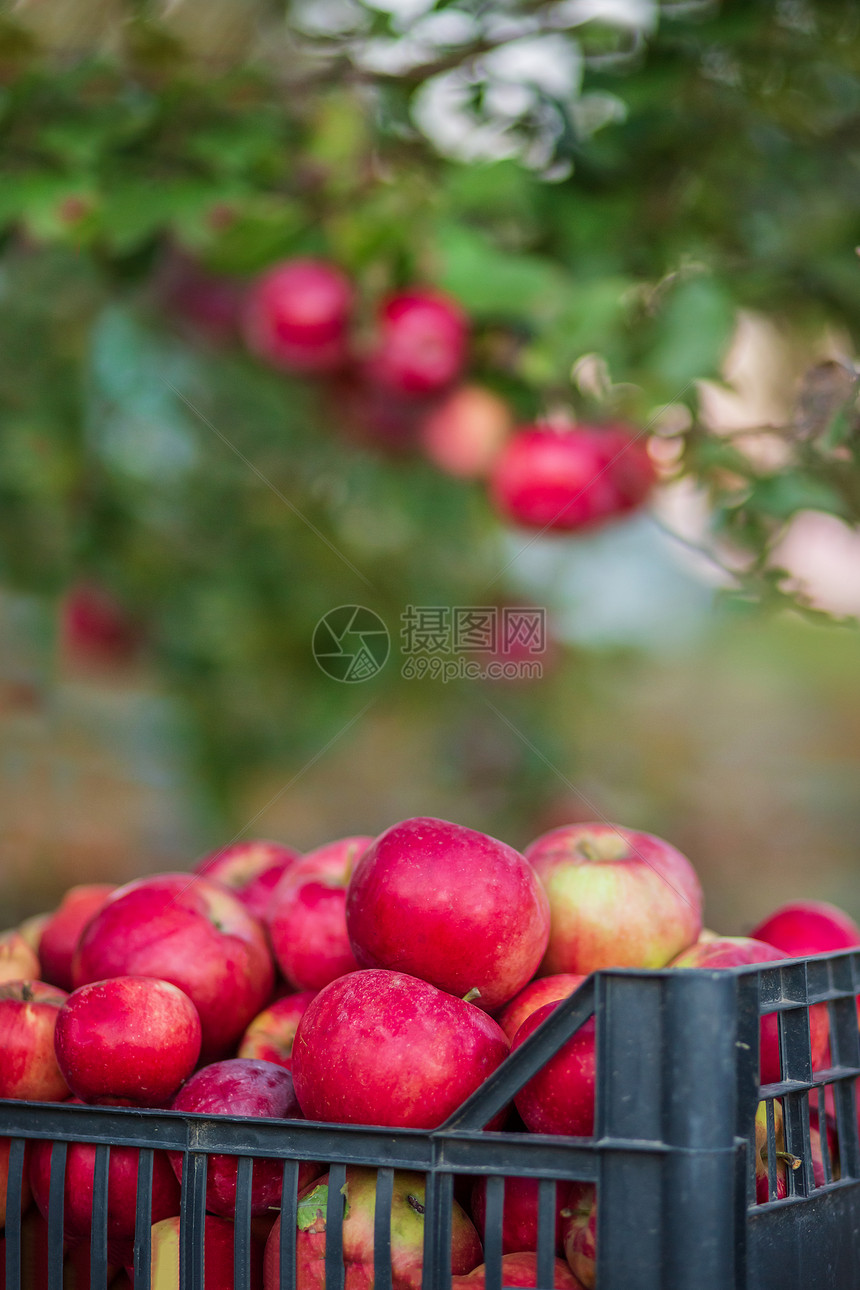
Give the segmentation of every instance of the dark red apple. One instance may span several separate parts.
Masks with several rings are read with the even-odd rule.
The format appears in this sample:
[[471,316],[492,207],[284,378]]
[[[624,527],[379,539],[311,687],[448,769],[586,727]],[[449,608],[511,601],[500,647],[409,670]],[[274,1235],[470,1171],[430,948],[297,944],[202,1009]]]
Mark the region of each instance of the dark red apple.
[[550,976],[538,978],[530,983],[496,1015],[496,1019],[511,1043],[521,1025],[529,1015],[547,1003],[559,1001],[570,996],[579,986],[585,978],[580,975],[564,973]]
[[521,428],[504,447],[494,463],[490,478],[490,496],[502,516],[526,528],[565,532],[587,530],[623,514],[642,503],[655,478],[647,454],[634,436],[618,429],[576,425],[559,429],[540,425]]
[[321,1121],[421,1128],[438,1127],[508,1055],[508,1041],[496,1023],[478,1008],[404,973],[370,969],[342,977],[325,987],[311,1003],[300,1021],[293,1050],[293,1076],[299,1103],[306,1118]]
[[[537,1253],[529,1251],[505,1254],[501,1259],[502,1283],[503,1287],[538,1287]],[[465,1276],[452,1276],[452,1290],[485,1290],[487,1274],[485,1265],[481,1265]],[[573,1274],[563,1260],[556,1258],[554,1262],[553,1279],[553,1290],[582,1290],[581,1284]]]
[[141,641],[140,627],[110,592],[92,583],[78,583],[68,589],[60,605],[60,644],[64,657],[74,665],[87,668],[123,665],[129,663],[137,652]]
[[[424,1246],[425,1182],[424,1174],[395,1171],[390,1220],[392,1283],[395,1290],[421,1290]],[[374,1283],[374,1236],[376,1189],[376,1170],[349,1166],[346,1171],[342,1244],[346,1290],[370,1290]],[[296,1290],[326,1290],[325,1257],[329,1178],[328,1173],[299,1196],[296,1239]],[[456,1275],[475,1267],[483,1252],[475,1228],[456,1200],[452,1204],[451,1239],[451,1271]],[[282,1285],[280,1263],[280,1217],[271,1231],[266,1247],[264,1282],[265,1290],[279,1290]]]
[[420,396],[438,392],[450,385],[460,376],[467,358],[468,321],[459,304],[449,297],[430,289],[415,288],[389,298],[383,305],[378,318],[378,336],[366,368],[368,379],[396,393]]
[[242,1039],[237,1054],[239,1058],[252,1058],[274,1063],[290,1071],[292,1066],[292,1051],[296,1032],[300,1019],[317,992],[310,990],[281,996],[251,1022]]
[[[538,1237],[538,1213],[539,1181],[535,1178],[513,1176],[505,1178],[502,1231],[502,1253],[506,1254],[537,1249]],[[486,1178],[480,1177],[474,1181],[471,1196],[471,1213],[480,1236],[485,1241],[486,1205]],[[567,1207],[571,1185],[560,1181],[556,1186],[555,1211],[556,1251],[561,1254],[563,1237],[562,1230],[564,1223],[562,1211]]]
[[194,1069],[200,1053],[202,1032],[198,1011],[188,996],[174,984],[150,977],[120,976],[82,986],[68,997],[58,1015],[54,1046],[59,1066],[72,1091],[85,1101],[146,1106],[164,1106]]
[[360,965],[405,971],[461,998],[476,989],[475,1003],[489,1011],[499,1008],[515,996],[533,976],[544,954],[549,934],[549,906],[538,878],[526,859],[504,843],[479,832],[438,819],[418,818],[398,823],[377,838],[356,866],[348,888],[346,915],[349,938]]
[[273,891],[284,874],[300,857],[300,852],[277,842],[261,839],[238,842],[208,854],[195,865],[194,872],[228,887],[256,918],[263,919]]
[[39,957],[18,929],[11,929],[0,934],[0,984],[15,981],[39,979],[41,970]]
[[54,1034],[59,1011],[68,996],[65,992],[40,981],[15,981],[0,986],[0,1098],[34,1101],[63,1101],[71,1095],[57,1062],[54,1049]]
[[[781,961],[790,958],[788,954],[768,944],[749,938],[724,937],[697,943],[673,960],[670,966],[674,968],[701,968],[714,969],[748,965],[752,966]],[[762,1017],[760,1037],[760,1077],[763,1084],[778,1082],[781,1077],[778,1030],[778,1014],[772,1013]],[[829,1041],[829,1030],[826,1005],[819,1004],[809,1008],[809,1015],[812,1061],[816,1069],[822,1068]]]
[[[234,1224],[226,1219],[206,1213],[204,1221],[204,1273],[206,1290],[234,1290]],[[170,1217],[152,1225],[151,1233],[151,1290],[180,1290],[180,1218]],[[250,1290],[258,1290],[262,1284],[263,1244],[252,1236],[250,1259]]]
[[88,925],[80,941],[73,964],[73,981],[78,986],[120,975],[152,976],[173,983],[187,994],[199,1012],[203,1037],[201,1055],[205,1061],[232,1051],[249,1023],[269,1000],[275,979],[272,959],[261,924],[222,886],[182,872],[140,879],[116,890]]
[[540,968],[542,975],[563,973],[584,974],[606,967],[660,968],[696,941],[702,926],[702,890],[690,861],[669,843],[653,835],[602,823],[585,823],[556,828],[531,843],[525,853],[547,891],[551,912],[551,928],[547,951]]
[[295,258],[280,263],[261,276],[248,292],[244,312],[244,332],[248,348],[266,362],[297,373],[314,374],[332,371],[341,365],[347,354],[348,327],[353,298],[352,286],[340,269],[326,261],[309,258]]
[[[290,1073],[282,1067],[266,1061],[238,1058],[218,1062],[198,1070],[173,1099],[172,1109],[186,1113],[291,1119],[301,1116]],[[233,1156],[213,1154],[208,1161],[206,1206],[209,1211],[232,1219],[235,1210],[238,1161]],[[279,1203],[282,1189],[283,1161],[261,1158],[253,1161],[252,1214],[263,1215]],[[170,1159],[178,1179],[182,1180],[183,1158],[181,1153],[171,1152]],[[303,1162],[300,1171],[300,1183],[304,1171],[306,1181],[319,1173],[318,1166]]]
[[58,908],[49,918],[42,931],[39,947],[39,955],[45,980],[65,990],[73,989],[71,965],[73,956],[82,933],[89,921],[103,905],[108,896],[116,889],[116,885],[99,883],[75,886],[69,889]]
[[[65,1236],[70,1240],[86,1238],[91,1234],[93,1218],[93,1195],[96,1149],[94,1143],[70,1142],[67,1151],[63,1214]],[[108,1167],[108,1212],[107,1221],[108,1241],[120,1245],[134,1237],[138,1171],[138,1148],[111,1145]],[[180,1213],[180,1187],[164,1151],[153,1153],[152,1221],[164,1219]],[[43,1139],[33,1142],[31,1151],[30,1178],[34,1198],[43,1217],[48,1218],[52,1141]]]
[[511,412],[504,400],[486,388],[476,385],[466,385],[452,392],[422,420],[420,431],[420,444],[427,458],[446,473],[463,478],[478,478],[486,475],[500,452],[512,429]]
[[300,860],[287,871],[270,899],[266,919],[270,942],[279,966],[286,979],[299,990],[318,990],[331,981],[358,968],[349,940],[345,915],[347,887],[356,861],[373,841],[369,836],[347,837],[321,848]]
[[[584,1137],[592,1137],[594,1126],[595,1068],[596,1054],[594,1017],[591,1017],[523,1087],[514,1099],[516,1108],[527,1127],[532,1132]],[[556,1002],[546,1004],[527,1017],[515,1036],[511,1050],[515,1051],[560,1004]]]
[[803,957],[828,952],[833,952],[860,947],[860,926],[843,911],[834,905],[817,901],[800,901],[782,906],[750,932],[750,937],[770,944],[792,957]]

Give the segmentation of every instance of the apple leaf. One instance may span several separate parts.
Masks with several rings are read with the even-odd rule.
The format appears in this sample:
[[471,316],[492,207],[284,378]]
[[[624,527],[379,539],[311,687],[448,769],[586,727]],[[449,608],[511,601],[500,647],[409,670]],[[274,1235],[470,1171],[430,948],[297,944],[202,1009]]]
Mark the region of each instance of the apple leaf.
[[314,1187],[312,1191],[298,1201],[297,1208],[297,1228],[305,1232],[321,1222],[324,1226],[327,1214],[328,1192],[328,1186],[325,1182]]

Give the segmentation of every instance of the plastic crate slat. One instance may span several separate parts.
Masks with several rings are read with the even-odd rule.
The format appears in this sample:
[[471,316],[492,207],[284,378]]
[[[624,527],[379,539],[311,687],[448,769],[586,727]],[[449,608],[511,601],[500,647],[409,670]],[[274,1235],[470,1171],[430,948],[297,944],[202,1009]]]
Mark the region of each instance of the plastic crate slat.
[[26,1142],[20,1138],[13,1138],[10,1143],[9,1162],[9,1172],[7,1181],[5,1243],[5,1266],[6,1286],[17,1287],[21,1276],[21,1233],[23,1176]]
[[180,1224],[180,1290],[204,1290],[205,1226],[206,1208],[207,1156],[190,1150],[183,1159]]
[[234,1214],[234,1290],[250,1290],[251,1232],[253,1169],[253,1157],[243,1156],[238,1160],[236,1182],[236,1194]]
[[134,1252],[133,1258],[135,1290],[147,1290],[151,1277],[151,1216],[154,1152],[148,1148],[141,1148],[138,1154]]
[[551,1179],[541,1179],[538,1185],[538,1230],[537,1253],[537,1285],[542,1286],[552,1286],[554,1282],[554,1271],[556,1227],[555,1211],[556,1207],[556,1182]]
[[48,1290],[62,1290],[64,1242],[64,1195],[67,1146],[66,1142],[55,1142],[52,1148],[50,1170],[48,1230]]
[[374,1221],[374,1290],[391,1290],[392,1282],[391,1247],[391,1219],[394,1171],[386,1166],[377,1170]]
[[344,1189],[346,1178],[346,1170],[344,1164],[331,1164],[329,1175],[326,1222],[325,1277],[327,1290],[343,1290],[344,1282],[343,1246]]
[[283,1170],[279,1240],[280,1290],[295,1290],[296,1273],[297,1195],[299,1168],[298,1162],[293,1160],[285,1160]]
[[106,1290],[108,1281],[107,1237],[108,1225],[110,1144],[98,1144],[95,1149],[95,1156],[93,1180],[92,1227],[90,1241],[90,1290]]
[[484,1241],[484,1259],[486,1267],[486,1281],[485,1290],[501,1290],[502,1284],[503,1227],[505,1180],[502,1176],[494,1175],[486,1179],[484,1232],[478,1232]]

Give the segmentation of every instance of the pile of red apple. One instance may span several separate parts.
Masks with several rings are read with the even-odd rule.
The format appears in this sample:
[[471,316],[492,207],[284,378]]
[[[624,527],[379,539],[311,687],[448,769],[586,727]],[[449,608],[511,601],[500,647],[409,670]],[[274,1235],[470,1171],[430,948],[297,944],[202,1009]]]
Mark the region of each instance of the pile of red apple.
[[166,284],[165,305],[197,330],[221,343],[229,334],[231,317],[251,353],[272,368],[324,382],[332,423],[363,441],[393,452],[417,448],[442,471],[463,478],[487,478],[491,501],[503,518],[525,528],[566,532],[589,529],[640,507],[650,492],[656,476],[643,437],[632,427],[618,423],[515,426],[508,403],[488,388],[466,381],[470,334],[469,320],[457,300],[436,289],[417,284],[386,297],[373,309],[360,300],[355,285],[336,264],[321,258],[293,257],[271,267],[245,289],[208,273],[186,257],[174,256]]
[[[0,936],[0,1098],[175,1109],[185,1112],[428,1129],[441,1125],[593,970],[609,967],[718,967],[761,963],[860,945],[860,927],[835,907],[810,902],[782,908],[746,938],[719,937],[703,929],[701,887],[689,859],[658,837],[606,824],[578,824],[549,831],[520,853],[499,840],[446,821],[418,817],[395,825],[378,837],[341,838],[303,856],[273,841],[241,842],[203,859],[192,872],[155,875],[122,886],[93,885],[71,888],[57,910]],[[565,1043],[488,1128],[588,1137],[594,1126],[595,1035],[593,1018]],[[556,1198],[556,1287],[594,1285],[596,1204],[590,1184],[559,1183]],[[209,1290],[232,1286],[237,1162],[214,1155],[207,1172],[206,1279]],[[298,1290],[324,1288],[328,1175],[324,1160],[301,1163],[296,1244]],[[153,1285],[178,1288],[181,1155],[156,1151],[152,1187]],[[502,1240],[505,1285],[536,1285],[537,1180],[511,1177],[505,1187]],[[86,1283],[91,1228],[95,1147],[71,1142],[67,1158],[64,1217],[69,1285]],[[418,1290],[423,1256],[424,1177],[398,1172],[390,1216],[394,1290]],[[375,1170],[348,1168],[343,1240],[347,1290],[372,1285]],[[254,1286],[279,1286],[281,1162],[257,1159],[253,1171]],[[109,1156],[108,1253],[121,1281],[131,1266],[137,1182],[137,1150],[115,1146]],[[456,1190],[450,1263],[456,1286],[483,1288],[484,1184]],[[24,1251],[41,1285],[51,1164],[50,1141],[28,1145],[24,1194]],[[766,1084],[781,1078],[775,1021],[762,1022],[761,1079]],[[756,1125],[758,1198],[768,1197],[767,1129],[763,1103]],[[827,1020],[820,1008],[811,1010],[813,1063],[829,1065]],[[781,1109],[776,1102],[777,1196],[787,1192]],[[9,1139],[0,1139],[0,1228],[5,1224]],[[836,1147],[829,1121],[812,1127],[816,1178],[822,1177],[820,1132]]]

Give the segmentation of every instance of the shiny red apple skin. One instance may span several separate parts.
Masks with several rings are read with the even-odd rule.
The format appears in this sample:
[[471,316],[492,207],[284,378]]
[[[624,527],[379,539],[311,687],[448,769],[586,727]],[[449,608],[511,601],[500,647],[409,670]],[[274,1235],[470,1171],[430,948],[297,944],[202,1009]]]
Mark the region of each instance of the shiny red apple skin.
[[579,986],[585,978],[581,975],[563,973],[555,975],[538,978],[531,982],[497,1014],[496,1019],[511,1043],[518,1030],[527,1017],[539,1008],[550,1002],[557,1002],[570,996]]
[[72,959],[81,935],[89,922],[103,905],[108,897],[116,888],[115,884],[100,883],[75,886],[68,890],[56,911],[49,918],[42,931],[39,947],[39,956],[42,967],[43,979],[67,991],[73,990],[72,973]]
[[289,869],[276,888],[269,902],[266,919],[270,943],[281,971],[286,979],[298,990],[318,990],[336,978],[359,968],[348,937],[345,909],[348,883],[355,864],[374,839],[364,836],[355,836],[331,843],[304,857]]
[[300,858],[299,852],[278,842],[262,839],[238,842],[204,856],[194,867],[194,871],[210,881],[218,882],[227,887],[257,919],[262,921],[273,892],[283,876]]
[[[0,1137],[0,1232],[5,1227],[6,1223],[8,1188],[11,1141],[8,1137]],[[25,1213],[29,1206],[31,1198],[31,1193],[29,1181],[28,1156],[31,1149],[27,1143],[25,1155],[23,1172],[21,1178],[21,1215]]]
[[241,1041],[237,1054],[238,1058],[250,1058],[267,1061],[281,1066],[290,1072],[292,1065],[292,1051],[296,1032],[301,1017],[318,991],[309,990],[285,995],[276,1000],[250,1023]]
[[183,873],[169,873],[138,880],[116,890],[84,931],[73,962],[73,979],[76,987],[113,976],[132,975],[151,976],[174,983],[189,996],[199,1013],[203,1033],[201,1059],[208,1061],[232,1052],[248,1024],[270,999],[274,982],[274,967],[262,926],[235,897],[218,884]]
[[266,362],[293,372],[312,375],[336,370],[347,357],[348,326],[354,293],[350,282],[337,266],[322,260],[310,258],[294,258],[280,263],[263,274],[249,290],[243,314],[244,335],[249,349]]
[[68,996],[65,992],[41,981],[16,981],[0,986],[0,1098],[47,1102],[68,1100],[70,1092],[56,1059],[54,1047],[54,1032],[59,1011]]
[[[204,1221],[204,1270],[206,1290],[234,1290],[234,1223],[224,1218],[206,1213]],[[152,1225],[151,1233],[151,1290],[180,1290],[180,1218],[170,1217]],[[250,1260],[250,1290],[261,1290],[264,1244],[254,1237],[252,1229]],[[132,1275],[132,1269],[127,1267],[127,1271]]]
[[[785,960],[791,957],[783,951],[756,939],[739,937],[723,937],[697,943],[674,959],[669,966],[676,968],[706,968],[711,969],[761,965]],[[773,1013],[761,1017],[760,1056],[760,1077],[763,1084],[777,1083],[781,1077],[777,1014]],[[818,1004],[809,1009],[810,1036],[813,1067],[822,1068],[829,1040],[829,1032],[826,1005]]]
[[[392,1290],[421,1290],[424,1247],[425,1175],[398,1170],[394,1175],[391,1215]],[[374,1227],[377,1175],[374,1169],[347,1166],[342,1236],[345,1271],[345,1290],[372,1290],[374,1283]],[[296,1290],[325,1290],[325,1258],[328,1191],[328,1173],[300,1193],[296,1240]],[[451,1246],[451,1268],[454,1275],[474,1268],[482,1256],[481,1244],[474,1226],[456,1200],[452,1205]],[[280,1290],[280,1217],[271,1231],[266,1247],[264,1281],[265,1290]]]
[[202,1033],[198,1011],[188,996],[174,984],[150,977],[122,976],[86,985],[73,992],[60,1010],[55,1033],[55,1051],[60,1068],[73,1093],[85,1101],[155,1107],[164,1106],[194,1069],[200,1053]]
[[465,385],[453,391],[423,419],[420,428],[420,444],[426,457],[443,471],[457,478],[481,478],[487,474],[510,434],[512,427],[511,413],[505,401],[486,388],[476,385]]
[[523,856],[502,842],[468,828],[433,818],[414,818],[395,825],[377,838],[355,867],[348,890],[346,912],[348,934],[357,960],[362,966],[394,969],[420,978],[460,998],[477,988],[476,1004],[491,1012],[511,1000],[533,977],[546,949],[550,926],[548,901],[533,868]]
[[[507,1287],[536,1287],[538,1282],[537,1253],[530,1251],[504,1254],[501,1261],[502,1273],[502,1286]],[[553,1290],[582,1290],[581,1284],[573,1274],[563,1260],[556,1258],[554,1262],[553,1279]],[[466,1275],[452,1277],[452,1290],[484,1290],[487,1274],[485,1265],[481,1265]]]
[[37,954],[24,937],[16,928],[0,933],[0,984],[15,981],[40,979],[41,965]]
[[[583,1137],[591,1137],[594,1131],[595,1067],[596,1060],[595,1021],[592,1016],[523,1087],[514,1098],[516,1108],[530,1132]],[[560,1004],[556,1002],[546,1004],[527,1017],[514,1038],[511,1051],[515,1051]]]
[[415,288],[388,298],[383,305],[378,318],[378,334],[375,347],[366,364],[367,380],[396,394],[422,396],[442,391],[460,376],[467,358],[468,322],[465,314],[456,301],[440,292],[429,289]]
[[490,477],[490,496],[501,516],[525,528],[561,532],[586,531],[633,510],[644,500],[655,478],[648,456],[635,434],[618,427],[579,425],[556,428],[541,425],[522,427],[510,438],[494,462]]
[[[93,1218],[93,1196],[96,1147],[94,1143],[70,1142],[67,1151],[63,1214],[65,1237],[72,1241],[90,1237]],[[134,1237],[135,1227],[139,1149],[112,1144],[108,1167],[108,1241],[119,1247]],[[153,1223],[180,1213],[180,1187],[164,1151],[155,1151],[153,1155],[152,1208]],[[48,1218],[52,1141],[44,1139],[33,1142],[31,1151],[30,1178],[34,1198],[43,1217]]]
[[799,901],[782,906],[750,932],[750,938],[765,942],[783,951],[791,957],[804,957],[821,953],[860,948],[860,926],[841,909],[826,902],[812,901]]
[[679,850],[654,835],[601,823],[585,823],[555,828],[528,845],[525,855],[535,869],[547,893],[551,911],[551,928],[547,951],[539,970],[541,975],[568,973],[584,975],[605,967],[660,968],[697,940],[702,926],[702,889],[691,863]]
[[293,1079],[304,1116],[311,1120],[427,1129],[439,1126],[507,1056],[509,1043],[498,1025],[479,1009],[407,974],[371,968],[330,982],[314,999],[300,1021],[293,1050]]
[[[502,1253],[508,1254],[537,1249],[538,1237],[538,1209],[539,1181],[535,1178],[512,1176],[505,1178],[502,1229]],[[470,1211],[481,1239],[485,1242],[486,1204],[486,1177],[476,1178],[472,1188]],[[567,1206],[571,1184],[559,1181],[556,1186],[555,1214],[556,1253],[561,1255],[564,1223],[562,1212]]]
[[[175,1096],[171,1109],[187,1113],[275,1119],[289,1119],[302,1117],[290,1073],[282,1067],[266,1061],[238,1058],[215,1063],[198,1070]],[[225,1217],[234,1217],[238,1162],[233,1156],[209,1155],[207,1177],[206,1207],[209,1211]],[[281,1160],[260,1158],[254,1161],[251,1205],[253,1215],[263,1215],[279,1203],[282,1189],[283,1164]],[[182,1180],[183,1158],[181,1153],[170,1152],[170,1159],[178,1180]],[[314,1177],[317,1166],[302,1165]]]

